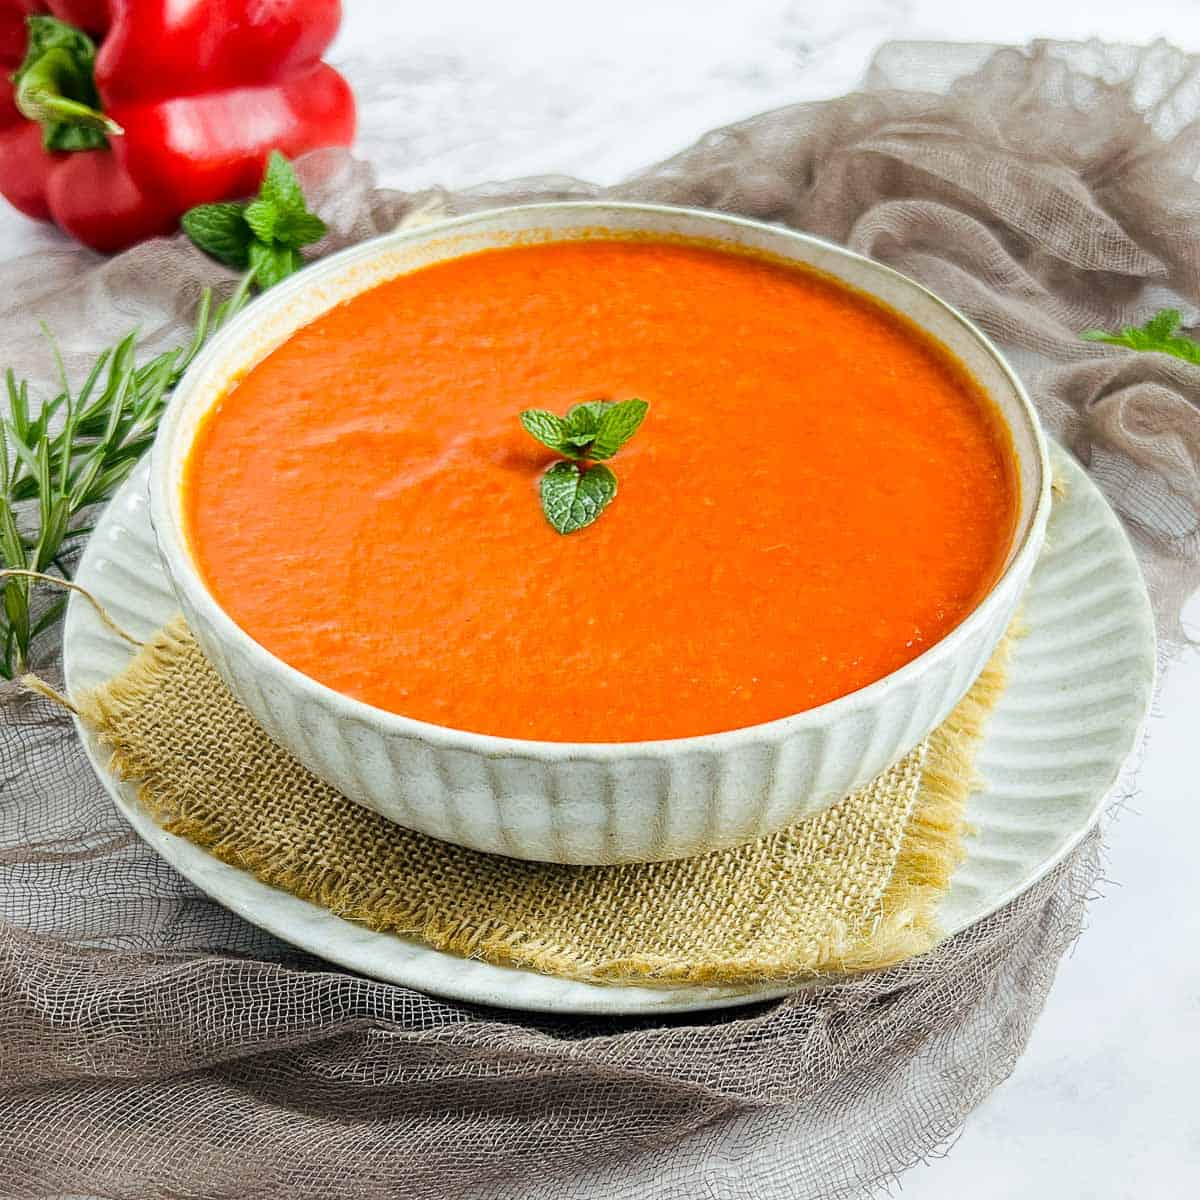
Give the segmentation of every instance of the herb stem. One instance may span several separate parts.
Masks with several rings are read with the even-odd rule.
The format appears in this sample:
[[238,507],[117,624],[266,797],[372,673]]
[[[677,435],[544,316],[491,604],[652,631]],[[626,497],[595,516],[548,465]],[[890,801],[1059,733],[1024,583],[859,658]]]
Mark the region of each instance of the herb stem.
[[[79,516],[112,496],[150,445],[170,393],[209,337],[246,304],[256,272],[247,272],[230,298],[215,306],[210,288],[199,297],[193,331],[187,345],[161,353],[140,366],[136,360],[136,331],[99,353],[79,391],[73,394],[62,356],[53,336],[46,330],[58,378],[58,392],[42,405],[36,417],[30,416],[29,383],[6,370],[7,415],[0,414],[0,661],[0,677],[11,679],[26,671],[37,640],[55,626],[65,607],[65,597],[50,601],[36,617],[32,609],[42,586],[75,588],[66,554],[71,544],[92,531],[93,525]],[[35,533],[21,532],[19,515],[31,517]],[[50,431],[50,420],[60,412],[63,418],[57,432]]]

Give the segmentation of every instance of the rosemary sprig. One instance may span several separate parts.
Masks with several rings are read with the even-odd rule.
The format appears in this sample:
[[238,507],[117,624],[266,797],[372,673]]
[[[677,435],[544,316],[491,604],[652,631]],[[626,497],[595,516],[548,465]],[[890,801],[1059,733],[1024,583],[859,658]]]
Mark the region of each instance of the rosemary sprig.
[[[28,382],[6,371],[7,416],[0,416],[0,567],[70,577],[67,559],[77,541],[92,531],[86,512],[112,496],[153,440],[167,398],[208,337],[246,304],[254,271],[246,275],[233,295],[214,309],[211,289],[201,295],[193,334],[188,344],[138,364],[135,330],[98,356],[81,388],[73,393],[55,342],[47,332],[58,369],[59,391],[32,416]],[[10,679],[26,671],[35,642],[58,622],[65,608],[65,597],[57,597],[43,608],[35,604],[37,583],[26,576],[7,576],[0,585],[3,601],[0,613],[0,676]],[[28,531],[22,531],[19,513],[28,514]]]

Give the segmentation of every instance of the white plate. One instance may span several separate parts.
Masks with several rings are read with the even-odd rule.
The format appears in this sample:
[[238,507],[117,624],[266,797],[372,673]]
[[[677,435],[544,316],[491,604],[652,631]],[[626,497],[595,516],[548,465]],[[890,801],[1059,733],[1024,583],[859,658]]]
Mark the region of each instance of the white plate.
[[[1136,560],[1117,519],[1082,470],[1057,449],[1052,458],[1066,494],[1055,502],[1044,551],[1023,606],[1029,631],[1014,647],[1009,684],[993,713],[976,763],[986,786],[970,799],[968,853],[943,902],[939,919],[947,936],[990,914],[1051,869],[1099,819],[1107,793],[1136,740],[1150,700],[1155,670],[1155,642],[1150,608]],[[451,998],[512,1008],[580,1014],[649,1014],[719,1007],[784,995],[796,988],[776,985],[757,989],[705,987],[645,988],[575,982],[453,956],[391,934],[376,933],[265,884],[160,829],[137,803],[134,788],[115,779],[95,738],[80,729],[91,761],[125,818],[148,844],[208,895],[258,926],[306,951],[370,976]],[[137,637],[148,637],[177,610],[156,551],[148,516],[146,463],[141,463],[105,511],[89,541],[76,577]],[[87,603],[73,595],[66,616],[64,656],[69,691],[91,687],[119,672],[131,650],[104,627]]]

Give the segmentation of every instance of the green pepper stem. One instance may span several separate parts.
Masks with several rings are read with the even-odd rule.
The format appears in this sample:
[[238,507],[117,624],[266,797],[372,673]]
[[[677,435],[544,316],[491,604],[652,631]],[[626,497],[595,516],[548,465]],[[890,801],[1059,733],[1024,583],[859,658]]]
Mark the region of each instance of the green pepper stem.
[[57,46],[49,50],[23,69],[15,96],[16,106],[25,117],[41,124],[62,123],[96,130],[110,136],[123,135],[124,129],[104,113],[68,96],[65,89],[78,74],[78,64],[69,52]]

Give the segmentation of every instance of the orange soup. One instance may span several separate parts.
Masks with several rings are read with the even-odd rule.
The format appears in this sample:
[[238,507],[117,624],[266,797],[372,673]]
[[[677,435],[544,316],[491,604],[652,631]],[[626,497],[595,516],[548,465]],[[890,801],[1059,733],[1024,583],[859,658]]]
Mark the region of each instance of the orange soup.
[[[189,459],[185,498],[192,551],[215,598],[246,632],[281,659],[339,692],[402,715],[473,732],[550,741],[639,741],[729,730],[793,714],[878,680],[944,637],[980,600],[999,574],[1014,528],[1018,486],[1008,435],[977,384],[940,348],[891,311],[817,274],[711,247],[662,241],[594,240],[496,249],[423,269],[353,298],[297,332],[236,384],[205,419]],[[518,420],[522,410],[636,396],[650,403],[644,425],[611,462],[619,494],[591,526],[562,536],[545,519],[538,497],[540,477],[559,456],[529,437]]]

